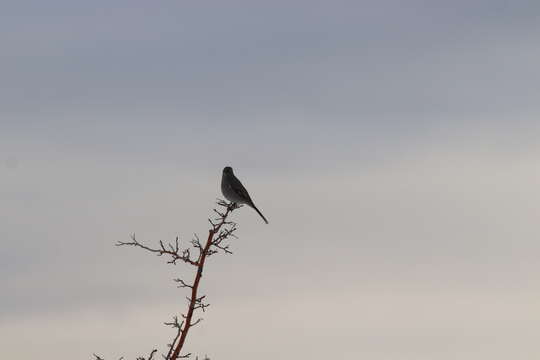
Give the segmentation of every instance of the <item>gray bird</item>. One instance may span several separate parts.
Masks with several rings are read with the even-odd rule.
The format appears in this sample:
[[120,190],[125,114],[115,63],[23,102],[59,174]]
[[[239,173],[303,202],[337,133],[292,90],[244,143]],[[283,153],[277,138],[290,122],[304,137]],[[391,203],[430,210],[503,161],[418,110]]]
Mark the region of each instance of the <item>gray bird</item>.
[[257,208],[251,199],[249,194],[240,181],[235,176],[231,167],[227,166],[223,170],[221,185],[221,189],[223,194],[226,199],[234,203],[239,204],[245,204],[253,208],[262,218],[267,225],[268,223],[267,219],[263,215]]

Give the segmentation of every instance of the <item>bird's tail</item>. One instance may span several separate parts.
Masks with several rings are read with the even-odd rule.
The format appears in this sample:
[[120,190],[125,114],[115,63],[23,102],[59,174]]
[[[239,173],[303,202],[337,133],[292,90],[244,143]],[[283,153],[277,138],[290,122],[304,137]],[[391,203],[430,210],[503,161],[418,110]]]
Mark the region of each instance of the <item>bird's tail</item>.
[[261,216],[261,217],[265,222],[267,224],[269,223],[267,219],[264,216],[253,203],[249,205]]

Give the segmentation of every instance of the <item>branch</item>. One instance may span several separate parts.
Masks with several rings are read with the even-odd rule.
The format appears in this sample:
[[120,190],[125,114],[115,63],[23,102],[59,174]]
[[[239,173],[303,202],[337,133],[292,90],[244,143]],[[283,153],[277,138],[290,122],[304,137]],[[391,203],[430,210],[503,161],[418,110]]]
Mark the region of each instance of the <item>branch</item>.
[[156,352],[157,354],[157,349],[153,349],[155,350],[152,350],[149,356],[147,357],[149,358],[139,357],[136,359],[138,360],[153,360],[153,356],[154,356]]
[[[191,327],[199,323],[202,319],[193,320],[193,315],[195,310],[201,308],[203,311],[208,304],[203,304],[204,296],[198,298],[198,290],[205,263],[207,257],[213,253],[211,247],[216,245],[220,246],[221,242],[233,233],[236,229],[236,224],[231,222],[227,222],[227,216],[238,207],[234,204],[230,204],[221,200],[217,202],[219,206],[225,207],[225,212],[220,212],[214,208],[214,210],[219,216],[215,223],[208,219],[212,227],[209,231],[205,246],[202,249],[198,262],[197,270],[193,284],[191,287],[191,296],[189,299],[189,306],[187,314],[185,317],[184,326],[181,332],[180,338],[175,349],[171,355],[167,360],[175,360],[181,357],[180,353],[184,345],[186,338]],[[230,230],[223,232],[219,232],[224,225],[229,225]],[[197,238],[198,245],[200,243]]]
[[166,247],[160,239],[160,248],[156,249],[144,245],[136,240],[135,234],[132,234],[131,237],[132,241],[128,242],[118,242],[115,246],[131,246],[138,247],[150,252],[155,253],[159,256],[168,255],[172,258],[167,263],[175,264],[179,260],[194,266],[198,266],[198,262],[191,259],[190,249],[185,249],[181,250],[179,246],[179,238],[177,237],[174,245],[170,243]]
[[[197,268],[193,282],[187,282],[180,278],[174,279],[179,288],[190,288],[190,295],[188,299],[188,308],[186,314],[181,314],[183,321],[179,322],[176,315],[172,321],[164,324],[175,328],[175,335],[170,344],[167,344],[168,350],[166,355],[162,355],[165,360],[174,360],[191,357],[191,353],[181,354],[190,329],[200,323],[203,319],[194,317],[195,311],[200,310],[204,313],[210,304],[204,302],[207,296],[198,294],[205,263],[208,257],[221,251],[227,254],[232,254],[226,241],[230,237],[237,238],[233,233],[237,230],[236,223],[227,220],[228,215],[241,206],[218,199],[217,204],[219,208],[212,211],[219,217],[212,219],[208,219],[211,227],[204,245],[196,234],[192,240],[190,248],[180,249],[178,236],[174,243],[165,245],[163,241],[159,241],[159,247],[152,248],[139,242],[133,233],[129,242],[118,242],[115,246],[133,246],[161,256],[165,255],[170,258],[166,262],[175,265],[179,262],[184,262]],[[153,349],[147,357],[137,357],[137,360],[153,360],[158,349]],[[191,251],[194,247],[199,252],[196,259],[192,257]],[[94,353],[95,360],[106,360]],[[206,355],[204,360],[210,360]]]

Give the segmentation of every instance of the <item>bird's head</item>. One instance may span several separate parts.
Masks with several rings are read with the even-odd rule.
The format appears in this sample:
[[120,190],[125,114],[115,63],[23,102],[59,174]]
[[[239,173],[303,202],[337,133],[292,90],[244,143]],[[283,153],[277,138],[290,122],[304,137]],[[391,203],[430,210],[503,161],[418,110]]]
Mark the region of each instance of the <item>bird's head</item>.
[[223,171],[224,174],[231,174],[233,173],[233,169],[229,166],[228,166],[224,168]]

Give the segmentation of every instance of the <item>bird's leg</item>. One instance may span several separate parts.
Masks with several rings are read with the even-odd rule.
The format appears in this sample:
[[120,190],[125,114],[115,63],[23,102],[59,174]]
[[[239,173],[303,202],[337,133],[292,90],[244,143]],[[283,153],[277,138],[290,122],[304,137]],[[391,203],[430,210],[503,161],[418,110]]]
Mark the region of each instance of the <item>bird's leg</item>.
[[236,202],[231,202],[230,205],[230,209],[233,210],[241,208],[244,205]]

